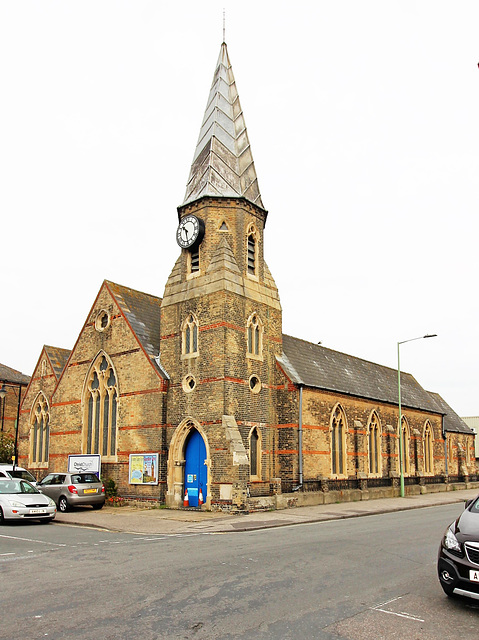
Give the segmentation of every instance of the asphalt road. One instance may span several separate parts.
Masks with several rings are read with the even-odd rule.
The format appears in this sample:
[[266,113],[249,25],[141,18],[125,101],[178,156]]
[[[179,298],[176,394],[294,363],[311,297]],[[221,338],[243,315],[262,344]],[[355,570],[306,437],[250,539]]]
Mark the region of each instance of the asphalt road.
[[53,640],[192,639],[287,639],[364,640],[372,638],[437,640],[449,637],[478,640],[479,602],[445,598],[437,580],[435,564],[438,544],[446,525],[462,511],[460,504],[250,532],[219,534],[142,535],[102,531],[64,525],[0,525],[0,568],[1,598],[0,639],[5,640]]

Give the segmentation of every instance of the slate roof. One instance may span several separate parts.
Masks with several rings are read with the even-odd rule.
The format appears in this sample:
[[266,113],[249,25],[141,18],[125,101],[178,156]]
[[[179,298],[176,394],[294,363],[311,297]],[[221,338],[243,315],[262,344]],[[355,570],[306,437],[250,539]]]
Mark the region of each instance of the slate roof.
[[157,360],[160,349],[160,312],[161,298],[132,289],[106,280],[105,284],[121,310],[138,339],[145,352],[154,362],[159,372],[165,377],[165,372],[159,364]]
[[0,364],[0,383],[8,382],[25,386],[29,384],[30,380],[30,376],[24,375],[24,374],[5,365]]
[[57,379],[59,379],[64,368],[71,353],[71,350],[56,347],[45,345],[44,349],[49,359],[53,369],[55,375]]
[[206,196],[244,198],[263,209],[263,207],[246,127],[233,73],[226,46],[223,41],[221,48],[191,168],[183,205],[194,201]]
[[444,430],[447,432],[452,432],[468,434],[473,434],[474,430],[469,427],[459,415],[454,412],[454,411],[439,394],[430,391],[430,395],[432,396],[444,415]]
[[[326,348],[322,346],[283,334],[283,356],[277,360],[293,382],[306,386],[391,404],[398,404],[398,389],[397,370]],[[412,409],[420,409],[442,414],[444,410],[436,401],[434,396],[422,388],[412,375],[401,371],[401,396],[402,406]]]

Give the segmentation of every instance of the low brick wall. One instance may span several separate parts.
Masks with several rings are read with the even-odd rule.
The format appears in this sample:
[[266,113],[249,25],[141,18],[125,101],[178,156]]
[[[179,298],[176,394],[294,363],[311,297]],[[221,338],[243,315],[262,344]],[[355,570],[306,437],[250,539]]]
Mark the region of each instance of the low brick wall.
[[[385,498],[399,497],[400,493],[399,487],[384,487],[372,488],[365,490],[354,489],[307,492],[296,492],[248,499],[248,508],[250,512],[268,510],[282,509],[305,506],[311,506],[344,502],[352,502]],[[477,488],[479,492],[479,481],[447,484],[442,483],[427,485],[413,485],[405,487],[405,495],[418,495],[426,493],[435,493]]]

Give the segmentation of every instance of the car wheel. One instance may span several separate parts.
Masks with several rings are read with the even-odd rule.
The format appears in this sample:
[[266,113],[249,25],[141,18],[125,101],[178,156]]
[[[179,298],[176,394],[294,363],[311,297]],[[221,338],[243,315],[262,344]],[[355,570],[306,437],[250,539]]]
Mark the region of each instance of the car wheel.
[[5,522],[2,508],[0,506],[0,525],[4,524],[4,522]]
[[68,509],[68,503],[65,497],[63,496],[61,496],[58,503],[58,508],[60,512],[65,513]]
[[101,508],[105,505],[101,504],[93,504],[92,506],[94,510],[98,510],[103,509]]

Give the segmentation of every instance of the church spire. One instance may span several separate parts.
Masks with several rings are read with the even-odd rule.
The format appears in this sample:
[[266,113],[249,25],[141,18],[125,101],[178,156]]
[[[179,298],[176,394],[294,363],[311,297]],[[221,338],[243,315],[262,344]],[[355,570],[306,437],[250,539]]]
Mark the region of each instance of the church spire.
[[204,196],[243,198],[264,209],[262,202],[242,110],[240,104],[234,77],[225,42],[222,42],[221,48],[196,149],[192,164],[183,205],[190,203]]

